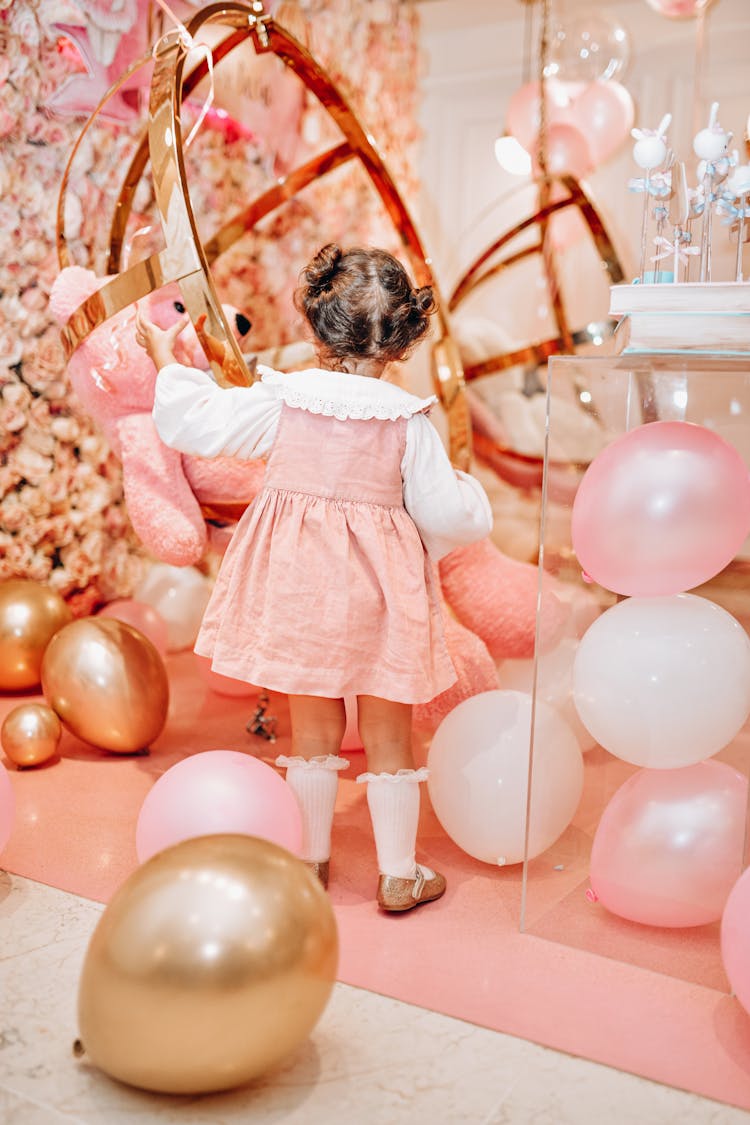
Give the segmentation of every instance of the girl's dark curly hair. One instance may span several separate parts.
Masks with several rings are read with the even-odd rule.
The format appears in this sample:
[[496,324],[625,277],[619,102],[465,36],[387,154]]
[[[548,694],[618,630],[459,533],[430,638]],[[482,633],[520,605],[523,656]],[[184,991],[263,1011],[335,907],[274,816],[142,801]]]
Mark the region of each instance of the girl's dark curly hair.
[[300,285],[295,294],[295,305],[306,317],[321,347],[323,358],[332,365],[346,365],[346,361],[367,359],[384,362],[404,359],[429,330],[429,317],[437,308],[431,286],[415,288],[400,262],[388,252],[376,249],[354,248],[343,252],[335,243],[321,249],[302,272]]

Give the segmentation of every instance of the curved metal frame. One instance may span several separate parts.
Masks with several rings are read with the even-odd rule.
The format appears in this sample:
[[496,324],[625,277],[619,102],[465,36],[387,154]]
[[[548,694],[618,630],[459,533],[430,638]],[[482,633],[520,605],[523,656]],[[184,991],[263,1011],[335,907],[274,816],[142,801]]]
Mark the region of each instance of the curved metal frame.
[[[541,205],[537,212],[507,231],[482,252],[457,282],[449,299],[448,309],[452,312],[475,290],[508,268],[535,254],[542,254],[552,296],[552,309],[558,333],[556,337],[507,353],[492,356],[478,364],[464,365],[464,377],[466,382],[522,364],[543,365],[550,356],[572,353],[575,333],[571,332],[559,295],[556,278],[550,275],[550,265],[544,253],[544,244],[547,226],[552,215],[570,207],[576,207],[585,221],[611,284],[617,284],[625,280],[625,273],[614,246],[592,199],[581,183],[572,176],[564,175],[550,180],[563,186],[568,194],[565,198]],[[491,266],[486,265],[494,256],[526,230],[539,224],[541,235],[538,242],[505,258]]]
[[[459,467],[467,467],[471,456],[471,426],[463,388],[463,369],[439,296],[439,287],[413,221],[373,141],[325,71],[303,45],[265,13],[258,2],[209,4],[190,19],[186,29],[193,38],[205,24],[223,24],[234,30],[212,49],[214,65],[248,38],[258,54],[272,52],[299,77],[337,124],[345,140],[287,175],[227,223],[203,246],[200,242],[190,200],[184,163],[180,106],[185,97],[208,74],[205,59],[184,75],[188,55],[178,30],[163,36],[156,49],[147,127],[128,169],[111,224],[109,269],[119,269],[124,233],[136,188],[150,157],[156,199],[166,242],[165,248],[111,278],[76,310],[62,334],[67,355],[72,353],[93,329],[124,308],[170,282],[178,283],[193,324],[205,313],[205,332],[223,342],[228,364],[211,363],[218,382],[228,384],[227,367],[238,368],[247,383],[252,379],[222,311],[209,271],[210,263],[260,220],[307,184],[350,159],[360,160],[395,227],[418,285],[432,285],[438,298],[438,337],[433,346],[433,377],[437,393],[448,416],[450,456]],[[58,254],[62,265],[68,264],[64,224],[65,193],[78,140],[65,172],[58,209]],[[107,99],[145,59],[141,59],[110,90],[84,128],[84,134]]]

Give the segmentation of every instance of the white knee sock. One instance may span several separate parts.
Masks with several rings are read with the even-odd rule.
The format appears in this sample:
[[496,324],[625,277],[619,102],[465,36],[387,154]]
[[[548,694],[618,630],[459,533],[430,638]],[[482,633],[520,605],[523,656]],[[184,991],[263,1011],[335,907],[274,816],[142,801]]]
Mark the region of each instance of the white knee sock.
[[379,870],[381,874],[405,878],[414,878],[416,874],[416,861],[415,854],[420,804],[419,783],[427,778],[428,772],[424,767],[417,770],[400,770],[395,774],[384,773],[378,774],[366,773],[359,776],[356,782],[367,783],[367,798],[373,829]]
[[347,768],[349,764],[347,760],[331,755],[309,758],[281,756],[275,760],[277,766],[286,767],[286,781],[296,796],[302,813],[303,840],[300,858],[308,862],[322,862],[330,859],[331,845],[331,831],[338,785],[338,771]]

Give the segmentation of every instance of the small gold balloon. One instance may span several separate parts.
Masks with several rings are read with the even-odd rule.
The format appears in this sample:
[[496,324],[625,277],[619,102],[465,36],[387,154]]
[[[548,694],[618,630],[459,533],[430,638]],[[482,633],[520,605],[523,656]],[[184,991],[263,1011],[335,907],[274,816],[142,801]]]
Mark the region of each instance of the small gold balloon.
[[71,622],[54,635],[44,654],[41,672],[42,689],[47,701],[67,729],[80,738],[103,749],[121,753],[131,753],[146,747],[160,734],[166,720],[169,698],[167,673],[161,656],[153,644],[139,631],[116,619],[88,617]]
[[34,687],[40,683],[40,670],[44,652],[52,636],[72,619],[72,613],[63,599],[54,591],[34,581],[23,579],[13,579],[0,582],[0,690],[13,691]]
[[8,758],[21,768],[39,765],[53,757],[57,750],[62,732],[61,724],[56,714],[47,705],[36,703],[26,703],[18,706],[8,713],[0,729],[0,742]]
[[100,918],[87,949],[79,987],[78,1008],[80,1040],[91,1061],[112,1077],[135,1086],[164,1093],[198,1094],[228,1089],[248,1082],[285,1057],[307,1038],[327,1003],[335,979],[338,957],[337,927],[329,899],[316,877],[300,860],[279,846],[252,836],[227,834],[192,838],[158,853],[135,871],[118,890]]

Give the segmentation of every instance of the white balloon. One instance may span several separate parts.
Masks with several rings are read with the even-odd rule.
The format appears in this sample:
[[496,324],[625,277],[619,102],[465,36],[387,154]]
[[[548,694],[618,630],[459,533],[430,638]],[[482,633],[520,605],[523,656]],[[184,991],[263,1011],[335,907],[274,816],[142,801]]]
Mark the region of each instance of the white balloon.
[[629,598],[606,610],[589,628],[579,644],[573,669],[574,700],[581,719],[596,741],[617,757],[640,766],[667,770],[695,764],[713,755],[733,740],[750,714],[750,639],[734,617],[716,603],[689,593],[667,597]]
[[[538,699],[555,708],[574,733],[584,754],[596,745],[596,741],[581,721],[573,700],[573,664],[579,641],[574,637],[564,637],[555,648],[541,655],[538,660],[536,690]],[[533,689],[534,660],[506,660],[498,665],[498,688],[506,690],[515,690],[531,694]]]
[[[447,835],[466,853],[487,863],[502,865],[520,863],[524,858],[529,765],[532,698],[528,694],[515,691],[490,691],[466,699],[448,714],[437,729],[428,753],[428,789],[434,811]],[[576,812],[583,788],[583,759],[574,735],[553,708],[538,700],[536,706],[530,809],[528,859],[548,849],[565,830]]]
[[211,583],[195,567],[179,567],[157,562],[151,567],[135,592],[134,597],[156,609],[168,624],[167,650],[173,652],[189,648],[194,644],[211,592]]

